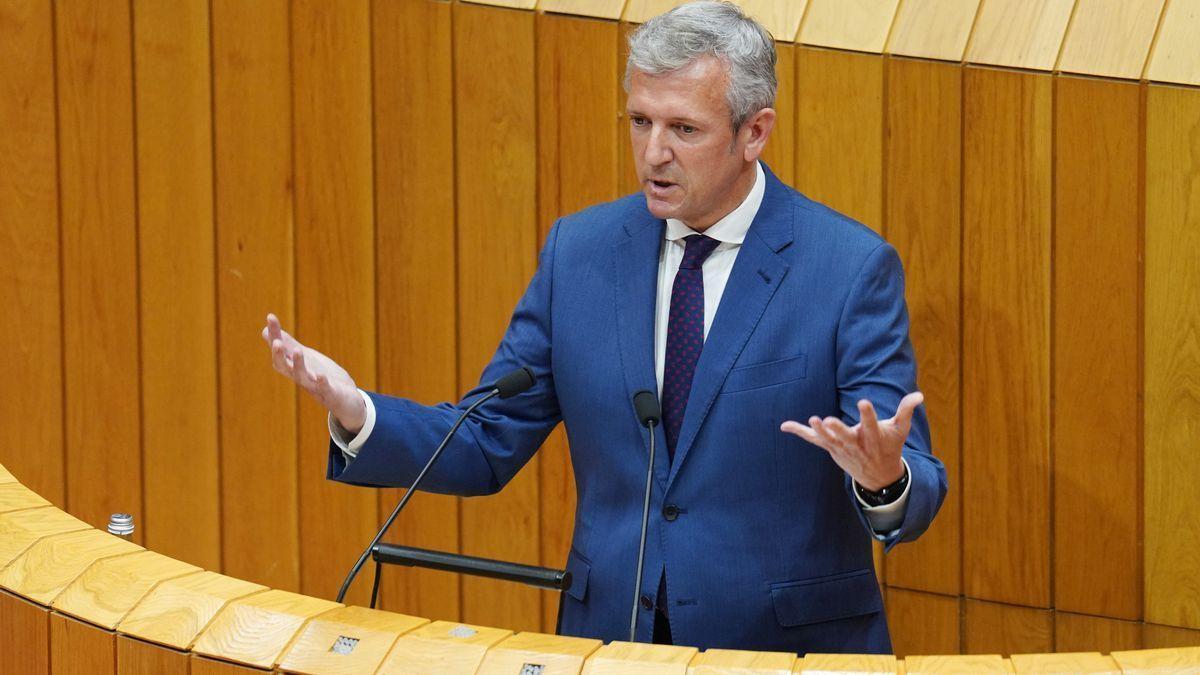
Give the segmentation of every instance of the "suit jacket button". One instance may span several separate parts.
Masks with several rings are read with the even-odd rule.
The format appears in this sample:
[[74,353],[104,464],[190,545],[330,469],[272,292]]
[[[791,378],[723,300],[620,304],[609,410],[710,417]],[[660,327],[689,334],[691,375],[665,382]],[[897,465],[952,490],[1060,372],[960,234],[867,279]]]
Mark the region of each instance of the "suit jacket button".
[[667,504],[663,510],[663,517],[668,521],[675,521],[679,514],[679,508],[673,504]]
[[649,610],[653,608],[654,605],[652,599],[648,595],[644,594],[640,596],[640,603],[643,609]]

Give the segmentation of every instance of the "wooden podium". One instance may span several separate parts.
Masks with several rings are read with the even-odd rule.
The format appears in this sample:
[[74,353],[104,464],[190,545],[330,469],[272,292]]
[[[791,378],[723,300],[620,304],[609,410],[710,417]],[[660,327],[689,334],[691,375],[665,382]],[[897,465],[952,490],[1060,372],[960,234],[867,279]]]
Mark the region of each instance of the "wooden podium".
[[295,673],[371,673],[525,675],[698,675],[814,673],[1140,673],[1200,673],[1200,647],[1101,653],[939,656],[822,655],[738,651],[600,641],[437,621],[341,604],[249,583],[174,560],[93,528],[47,503],[0,467],[0,672],[36,675],[47,673],[249,673],[271,671]]

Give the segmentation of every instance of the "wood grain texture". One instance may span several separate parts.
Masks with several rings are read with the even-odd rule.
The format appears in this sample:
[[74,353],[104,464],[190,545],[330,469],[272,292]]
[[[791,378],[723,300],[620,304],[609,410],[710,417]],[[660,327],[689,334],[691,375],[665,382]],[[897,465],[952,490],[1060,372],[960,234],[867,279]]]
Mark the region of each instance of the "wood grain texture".
[[114,634],[58,613],[50,613],[50,621],[51,671],[57,675],[103,675],[116,673],[116,643]]
[[0,513],[4,513],[48,506],[49,502],[22,484],[10,483],[0,484]]
[[1027,654],[1014,654],[1010,660],[1016,673],[1039,673],[1044,674],[1091,673],[1109,675],[1119,675],[1121,671],[1116,663],[1111,657],[1095,652],[1079,652],[1075,653]]
[[1114,652],[1111,655],[1121,668],[1123,673],[1130,675],[1143,675],[1188,672],[1186,673],[1200,672],[1200,646],[1189,648],[1169,648]]
[[583,675],[615,675],[619,674],[642,675],[684,675],[687,671],[687,667],[698,653],[698,649],[691,647],[613,641],[601,647],[589,657],[585,664]]
[[139,315],[142,344],[141,367],[142,421],[145,516],[139,524],[145,543],[159,552],[209,568],[219,568],[221,559],[218,440],[215,257],[213,190],[209,9],[207,0],[166,3],[136,0],[133,5],[138,190]]
[[125,618],[118,626],[118,632],[181,650],[189,649],[197,637],[230,601],[266,591],[264,586],[207,571],[165,581],[157,585]]
[[795,185],[796,165],[797,95],[796,65],[798,48],[789,44],[783,44],[776,42],[777,58],[776,72],[778,81],[778,86],[775,103],[776,121],[763,153],[760,158],[781,181],[788,185]]
[[50,643],[49,610],[7,592],[0,591],[0,624],[5,628],[0,633],[0,672],[36,675],[47,675],[50,671]]
[[7,512],[0,514],[0,568],[5,567],[41,538],[67,532],[90,529],[85,523],[62,511],[51,506]]
[[[372,132],[370,3],[365,0],[331,3],[316,0],[292,3],[292,50],[294,141],[296,176],[296,249],[297,329],[300,339],[338,361],[363,389],[373,389],[376,377],[375,247]],[[378,497],[370,491],[326,479],[329,437],[326,410],[306,394],[299,405],[299,516],[305,530],[300,540],[302,593],[332,599],[346,574],[346,561],[354,561],[378,529]],[[347,602],[366,604],[370,589],[360,583],[347,594]]]
[[117,675],[144,675],[150,673],[161,675],[189,675],[190,653],[178,651],[122,635],[116,637],[117,649]]
[[805,655],[802,669],[798,672],[813,673],[855,673],[859,675],[882,675],[899,672],[900,664],[893,655],[826,654],[810,653]]
[[220,612],[200,635],[192,648],[193,653],[213,657],[262,668],[272,668],[278,664],[283,654],[306,621],[321,614],[343,606],[338,603],[279,590],[269,590],[233,601]]
[[1051,190],[1051,84],[1050,76],[967,68],[964,81],[963,284],[963,494],[995,494],[994,509],[963,509],[964,591],[971,597],[1045,607],[1050,605],[1050,496],[1049,413]]
[[18,482],[16,478],[3,465],[0,465],[0,484]]
[[[431,404],[458,398],[456,313],[454,155],[452,54],[451,5],[438,2],[377,2],[373,4],[376,232],[379,389]],[[380,586],[381,608],[439,619],[460,619],[460,577],[439,571],[395,568],[384,574]],[[458,497],[422,493],[410,502],[385,541],[456,553],[459,549]],[[384,490],[379,493],[380,515],[389,514],[402,495],[402,490]]]
[[260,675],[263,670],[216,659],[208,658],[192,654],[190,662],[190,675]]
[[[354,673],[375,672],[399,636],[427,623],[427,619],[352,606],[332,610],[308,622],[280,660],[280,669],[288,671],[310,673]],[[349,654],[333,652],[332,647],[341,635],[357,640]]]
[[200,572],[200,568],[150,551],[140,552],[99,560],[68,585],[52,604],[57,611],[68,614],[109,630],[114,629],[134,606],[138,604],[155,585],[162,581]]
[[[905,590],[889,585],[886,592],[886,608],[894,651],[898,657],[913,654],[957,654],[961,652],[960,637],[960,598]],[[893,572],[889,559],[889,575]]]
[[685,3],[688,0],[627,0],[621,19],[623,22],[638,23],[643,23],[655,16]]
[[438,621],[423,626],[400,637],[388,654],[377,673],[405,674],[434,673],[475,673],[489,649],[512,634],[510,630]]
[[127,555],[144,549],[133,543],[98,530],[83,530],[43,538],[28,548],[26,552],[0,572],[0,586],[39,603],[48,605],[73,581],[91,565],[98,560],[112,556]]
[[[885,164],[887,236],[904,261],[911,336],[918,359],[918,372],[932,431],[934,452],[945,465],[951,490],[931,526],[917,541],[894,548],[887,558],[888,585],[958,596],[962,592],[961,537],[962,511],[960,425],[962,307],[960,302],[962,221],[961,207],[962,131],[961,107],[962,75],[959,66],[904,59],[889,59],[887,66],[887,102]],[[941,653],[936,650],[914,649],[909,652]]]
[[516,9],[531,10],[535,8],[537,0],[463,0],[466,2],[470,2],[487,5]]
[[1200,482],[1200,465],[1195,460],[1196,429],[1200,429],[1200,346],[1195,337],[1200,329],[1200,272],[1194,262],[1200,254],[1200,91],[1150,86],[1146,106],[1145,323],[1145,412],[1144,489],[1145,621],[1200,629],[1200,546],[1200,512],[1188,486]]
[[1064,41],[1057,69],[1066,72],[1127,79],[1139,79],[1146,65],[1151,45],[1165,4],[1165,0],[1077,0],[1070,28]]
[[604,19],[619,20],[627,0],[539,0],[537,9],[544,12],[554,12],[579,16],[586,16]]
[[1200,85],[1200,50],[1196,49],[1195,37],[1200,31],[1200,0],[1171,0],[1165,9],[1144,77],[1153,81],[1193,85]]
[[1052,70],[1056,62],[1076,0],[989,0],[982,3],[970,41],[966,60],[973,63],[1047,71]]
[[1040,653],[1053,651],[1053,612],[1046,610],[974,600],[964,599],[964,635],[963,652],[969,654],[991,654],[998,653],[1006,656],[1017,653]]
[[[6,354],[6,383],[21,396],[8,396],[0,410],[0,460],[16,471],[30,488],[60,507],[65,506],[65,492],[60,254],[53,19],[52,4],[41,0],[13,0],[0,4],[0,64],[0,130],[0,222],[0,323],[6,326],[21,325],[21,330],[0,331],[0,353]],[[37,448],[37,452],[20,452],[25,448]]]
[[[67,509],[92,526],[102,526],[113,512],[142,513],[139,360],[137,235],[134,164],[134,139],[130,8],[97,1],[56,4],[56,50],[59,132],[63,294],[64,368],[66,392]],[[141,529],[134,531],[135,541],[143,538]]]
[[[619,132],[618,173],[619,183],[618,192],[623,195],[641,191],[642,187],[637,177],[636,166],[632,153],[632,146],[630,132],[630,122],[626,113],[627,95],[623,87],[618,92],[618,108]],[[618,42],[618,81],[623,82],[629,50],[628,39],[637,26],[623,22],[620,26],[621,33]]]
[[811,198],[822,202],[880,232],[883,224],[883,94],[884,76],[883,59],[875,55],[845,53],[797,46],[798,56],[796,78],[797,112],[796,145],[796,188]]
[[577,674],[581,672],[586,658],[603,644],[601,640],[569,637],[541,633],[523,632],[508,638],[489,649],[476,675],[505,675],[511,673],[520,673],[525,664],[535,664],[543,667],[542,675],[558,675]]
[[740,6],[745,13],[760,23],[771,35],[776,41],[795,42],[810,0],[739,0],[735,3]]
[[1142,625],[1142,642],[1140,646],[1147,649],[1175,647],[1200,647],[1200,630],[1181,628],[1147,623]]
[[899,0],[810,0],[797,41],[803,44],[872,53],[877,54],[882,53],[899,4]]
[[720,649],[708,649],[694,658],[689,666],[688,675],[728,675],[734,673],[741,675],[784,675],[791,672],[796,661],[796,653],[760,652]]
[[[233,0],[213,0],[212,11],[215,187],[216,191],[220,442],[221,452],[222,570],[232,575],[283,589],[299,589],[299,540],[297,503],[296,388],[271,369],[267,348],[259,338],[267,310],[277,313],[283,322],[294,323],[294,297],[291,116],[288,1],[244,3]],[[272,547],[261,546],[262,533],[271,533]]]
[[962,61],[980,4],[981,0],[919,0],[900,3],[885,51],[890,54],[958,62]]
[[[1056,79],[1055,132],[1055,247],[1053,316],[1054,482],[1054,606],[1069,611],[1134,620],[1141,617],[1140,459],[1138,429],[1129,419],[1140,406],[1139,334],[1140,183],[1139,164],[1140,94],[1137,85],[1064,76]],[[1107,525],[1096,532],[1082,532],[1077,523],[1098,518]]]
[[1055,616],[1055,652],[1072,652],[1095,651],[1106,653],[1119,650],[1141,649],[1142,635],[1141,623],[1056,611]]
[[911,656],[903,660],[907,675],[980,675],[986,673],[1012,673],[1011,667],[1007,661],[998,655],[939,655]]
[[[460,391],[476,386],[483,368],[493,355],[512,311],[535,270],[537,243],[537,204],[534,15],[478,6],[454,5],[456,163],[459,354]],[[538,461],[536,457],[498,495],[464,501],[461,508],[462,550],[467,554],[533,564],[539,560],[539,524]],[[535,630],[542,626],[541,599],[535,590],[509,583],[467,577],[463,581],[463,618],[472,622],[521,630]],[[499,70],[508,74],[504,79],[493,76]]]
[[[556,218],[578,211],[591,205],[612,200],[618,196],[618,151],[627,139],[615,115],[620,87],[617,72],[619,66],[614,46],[619,37],[618,24],[544,14],[537,22],[538,152],[538,232],[539,248]],[[571,543],[576,504],[575,483],[565,433],[560,425],[538,451],[540,565],[563,569]],[[543,590],[541,631],[553,632],[556,627],[560,594]]]

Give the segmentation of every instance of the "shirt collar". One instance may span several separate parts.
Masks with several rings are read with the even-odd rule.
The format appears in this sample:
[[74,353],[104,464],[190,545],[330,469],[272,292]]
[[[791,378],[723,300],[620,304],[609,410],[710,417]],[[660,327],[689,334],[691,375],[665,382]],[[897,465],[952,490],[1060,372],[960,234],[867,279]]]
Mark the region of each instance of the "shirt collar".
[[[751,190],[741,204],[706,230],[703,234],[724,243],[741,245],[760,207],[765,191],[765,176],[761,164],[756,161],[756,178]],[[667,219],[666,236],[667,241],[675,241],[696,233],[681,221],[674,219]]]

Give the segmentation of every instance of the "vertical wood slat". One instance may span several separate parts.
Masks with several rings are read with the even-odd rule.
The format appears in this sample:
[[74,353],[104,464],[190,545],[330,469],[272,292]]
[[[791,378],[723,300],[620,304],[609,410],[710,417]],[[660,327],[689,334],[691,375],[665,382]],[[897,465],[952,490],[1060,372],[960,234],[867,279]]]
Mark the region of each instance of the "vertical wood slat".
[[[0,49],[0,123],[0,255],[0,324],[22,329],[0,331],[0,354],[5,354],[6,386],[22,394],[8,397],[0,408],[0,460],[28,487],[59,507],[65,506],[62,345],[57,141],[56,137],[54,16],[51,3],[44,0],[14,0],[0,3],[0,26],[4,26]],[[21,452],[19,448],[37,448],[36,452]]]
[[48,610],[0,589],[0,624],[5,628],[0,633],[0,672],[34,675],[43,675],[50,672],[50,630]]
[[982,0],[925,0],[921,2],[901,2],[885,51],[890,54],[958,62],[963,59],[975,18]]
[[[296,256],[297,330],[301,340],[330,356],[349,372],[361,388],[373,388],[376,376],[376,289],[372,131],[370,2],[365,1],[331,3],[317,1],[292,3],[293,136],[296,178]],[[333,598],[346,572],[346,561],[355,560],[377,529],[378,497],[367,490],[326,480],[329,436],[325,410],[309,395],[302,395],[299,410],[300,523],[301,592],[318,597]],[[362,582],[353,586],[346,602],[367,605],[370,588]]]
[[1049,356],[1052,83],[1048,75],[966,68],[964,84],[963,279],[963,495],[988,495],[989,508],[963,508],[964,591],[971,597],[1045,607],[1050,606],[1050,543]]
[[[1131,620],[1141,617],[1140,456],[1136,414],[1140,406],[1139,359],[1139,161],[1140,93],[1137,85],[1064,76],[1056,78],[1055,131],[1055,230],[1053,323],[1054,477],[1054,606],[1058,609]],[[1102,528],[1079,528],[1084,522],[1104,522]]]
[[1055,652],[1073,652],[1098,651],[1106,654],[1115,651],[1138,649],[1142,648],[1142,625],[1136,622],[1057,611],[1055,611]]
[[1200,516],[1193,487],[1200,482],[1200,463],[1195,462],[1196,437],[1200,424],[1200,278],[1195,261],[1200,258],[1200,91],[1151,85],[1147,94],[1146,129],[1146,158],[1144,372],[1145,384],[1144,489],[1145,621],[1189,628],[1200,628],[1200,578],[1195,573],[1200,567]]
[[178,674],[187,675],[189,671],[190,656],[188,652],[179,651],[119,634],[117,638],[117,675],[142,675],[146,673],[165,674],[173,675]]
[[1077,0],[1076,8],[1069,31],[1064,41],[1057,69],[1066,72],[1136,80],[1140,77],[1147,62],[1150,49],[1166,0]]
[[52,611],[50,615],[50,635],[51,671],[57,675],[103,675],[116,673],[116,645],[115,634]]
[[969,654],[999,654],[1006,656],[1016,653],[1044,653],[1053,651],[1053,611],[967,599],[964,602],[963,633],[964,639],[963,652]]
[[[618,60],[615,45],[619,35],[618,24],[546,15],[539,18],[537,25],[539,229],[539,242],[543,242],[555,218],[618,197],[618,146],[629,141],[612,112],[618,107]],[[563,569],[570,546],[576,504],[575,485],[565,433],[560,425],[539,451],[539,527],[540,565]],[[544,591],[542,595],[542,631],[552,633],[556,630],[559,593]]]
[[796,148],[796,54],[797,48],[793,45],[776,42],[778,86],[775,105],[777,115],[775,125],[761,158],[778,178],[788,185],[793,185],[795,180]]
[[895,58],[887,62],[886,220],[888,237],[904,261],[911,325],[911,335],[918,358],[919,385],[923,391],[933,433],[933,452],[945,463],[951,488],[947,498],[929,530],[918,541],[897,547],[888,556],[888,584],[957,596],[962,592],[961,533],[963,491],[960,487],[961,302],[961,120],[962,72],[960,66]]
[[[453,400],[458,397],[455,303],[455,232],[451,6],[445,2],[373,2],[376,234],[379,390],[430,403]],[[460,581],[457,575],[412,568],[391,568],[384,573],[380,591],[382,608],[439,620],[460,620]],[[411,501],[388,535],[387,541],[444,551],[459,550],[459,510],[457,497],[422,493]],[[404,492],[398,489],[380,491],[380,514],[389,514]]]
[[[285,590],[299,590],[299,536],[297,496],[295,388],[270,368],[267,347],[258,336],[269,310],[294,323],[292,160],[288,0],[248,3],[231,0],[212,0],[214,148],[218,268],[217,274],[223,573]],[[262,546],[263,535],[269,535],[272,546]]]
[[[503,334],[513,308],[532,277],[536,266],[537,215],[535,51],[534,46],[535,16],[529,13],[460,4],[454,6],[454,39],[458,282],[459,360],[460,390],[474,386]],[[529,563],[538,561],[538,458],[534,457],[499,495],[463,501],[461,511],[463,553]],[[489,580],[467,578],[463,580],[463,620],[518,630],[537,630],[541,625],[541,602],[535,590]]]
[[163,4],[152,0],[136,0],[133,6],[138,185],[140,310],[142,345],[143,468],[146,518],[142,519],[146,545],[163,554],[209,568],[219,568],[221,535],[218,463],[215,256],[213,209],[209,9],[207,0]]
[[1055,66],[1076,0],[989,0],[981,4],[968,48],[967,61],[980,64],[1049,71]]
[[[913,654],[959,654],[961,650],[959,637],[960,627],[961,601],[959,597],[904,590],[889,585],[886,596],[886,608],[894,651],[898,657]],[[891,566],[889,561],[889,576],[891,573]]]
[[[59,117],[64,343],[64,369],[66,389],[67,506],[72,514],[96,527],[105,524],[112,512],[142,513],[139,360],[137,236],[135,190],[130,7],[100,1],[56,3],[57,70]],[[142,530],[135,530],[135,540],[142,541]]]
[[899,5],[899,0],[810,0],[796,41],[804,44],[878,54],[882,53]]

